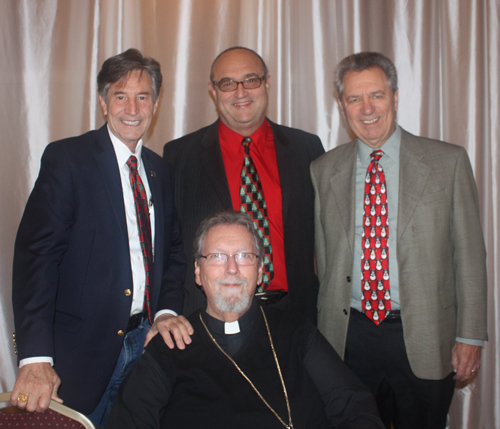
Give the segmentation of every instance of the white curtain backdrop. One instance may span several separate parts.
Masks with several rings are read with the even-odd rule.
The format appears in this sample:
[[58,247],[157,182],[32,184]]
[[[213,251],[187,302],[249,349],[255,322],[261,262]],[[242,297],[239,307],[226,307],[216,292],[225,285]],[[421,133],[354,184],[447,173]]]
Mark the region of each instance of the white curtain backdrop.
[[50,141],[82,133],[101,125],[104,120],[97,103],[96,76],[104,59],[134,46],[161,62],[164,79],[159,111],[146,138],[146,145],[161,154],[164,143],[213,122],[217,114],[207,88],[209,68],[214,57],[225,48],[236,45],[247,46],[262,54],[268,65],[271,76],[271,94],[268,115],[274,121],[318,134],[327,150],[349,140],[349,132],[333,96],[333,69],[344,56],[363,50],[380,51],[393,59],[398,69],[400,90],[398,122],[410,132],[455,143],[467,149],[474,169],[479,192],[483,228],[488,254],[489,298],[488,302],[489,340],[483,350],[482,367],[475,381],[457,387],[450,415],[450,428],[487,429],[500,428],[500,366],[499,353],[500,285],[499,189],[500,185],[499,127],[500,5],[497,0],[86,0],[0,0],[0,127],[2,131],[0,163],[0,349],[0,387],[2,391],[11,390],[16,374],[12,343],[11,272],[14,239],[24,206],[38,173],[41,154]]

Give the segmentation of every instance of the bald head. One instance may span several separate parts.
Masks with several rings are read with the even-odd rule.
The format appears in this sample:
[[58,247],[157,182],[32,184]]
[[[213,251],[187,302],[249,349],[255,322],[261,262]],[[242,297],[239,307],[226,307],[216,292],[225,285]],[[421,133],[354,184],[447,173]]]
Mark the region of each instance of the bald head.
[[261,56],[251,49],[245,47],[239,46],[235,46],[227,49],[223,51],[216,57],[212,63],[210,71],[210,81],[214,81],[214,66],[215,64],[219,59],[221,57],[225,54],[232,51],[239,50],[243,50],[249,52],[247,53],[251,53],[257,57],[261,63],[263,74],[268,74],[268,71],[267,66]]

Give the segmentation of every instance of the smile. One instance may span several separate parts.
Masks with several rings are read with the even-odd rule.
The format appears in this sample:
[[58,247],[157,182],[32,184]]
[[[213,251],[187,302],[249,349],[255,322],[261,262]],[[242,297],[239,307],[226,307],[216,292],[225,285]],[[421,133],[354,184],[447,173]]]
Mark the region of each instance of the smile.
[[233,103],[233,105],[238,107],[239,106],[246,106],[251,104],[253,102],[251,101],[246,101],[248,102]]
[[372,124],[376,122],[380,119],[380,117],[376,117],[378,118],[375,118],[371,120],[362,120],[360,121],[364,124]]
[[136,126],[140,124],[141,121],[140,120],[134,121],[130,121],[122,120],[122,124],[123,123],[126,125]]

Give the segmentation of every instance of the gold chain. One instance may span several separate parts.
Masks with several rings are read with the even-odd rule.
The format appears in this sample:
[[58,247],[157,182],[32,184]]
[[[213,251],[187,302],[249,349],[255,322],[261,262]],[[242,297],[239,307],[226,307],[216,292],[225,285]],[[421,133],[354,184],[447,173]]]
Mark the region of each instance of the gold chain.
[[292,421],[289,401],[287,392],[278,360],[275,350],[267,319],[262,307],[260,307],[266,326],[270,343],[277,368],[283,389],[287,407],[289,424],[287,425],[283,420],[276,412],[268,403],[261,394],[244,372],[240,368],[237,364],[220,346],[210,332],[207,327],[202,318],[201,313],[199,315],[201,321],[205,329],[212,340],[217,347],[233,364],[239,372],[248,382],[260,398],[269,409],[278,419],[283,425],[287,429],[293,429],[294,427]]

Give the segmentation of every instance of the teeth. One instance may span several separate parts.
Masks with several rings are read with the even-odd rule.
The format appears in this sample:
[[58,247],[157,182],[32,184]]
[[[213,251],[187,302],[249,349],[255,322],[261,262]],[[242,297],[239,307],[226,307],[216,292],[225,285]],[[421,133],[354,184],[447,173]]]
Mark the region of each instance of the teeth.
[[251,102],[243,102],[239,103],[234,103],[235,106],[240,106],[249,104]]
[[377,121],[378,121],[379,118],[375,118],[371,120],[368,120],[360,121],[365,124],[371,124]]
[[139,124],[140,122],[139,120],[135,121],[129,121],[123,120],[122,122],[127,125],[130,125],[135,126]]

